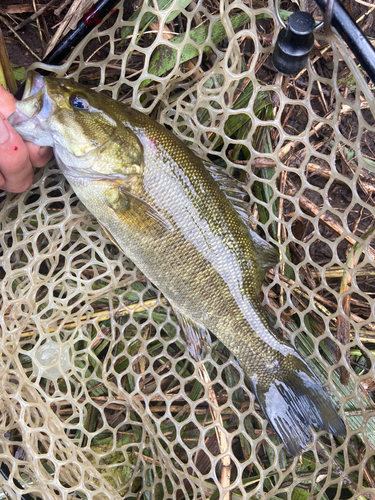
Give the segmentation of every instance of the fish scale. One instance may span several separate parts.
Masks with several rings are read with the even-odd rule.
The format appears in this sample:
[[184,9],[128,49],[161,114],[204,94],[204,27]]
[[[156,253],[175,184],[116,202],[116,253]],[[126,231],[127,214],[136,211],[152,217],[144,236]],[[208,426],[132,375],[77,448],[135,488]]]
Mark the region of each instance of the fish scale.
[[[345,427],[318,378],[292,346],[278,338],[269,323],[258,297],[266,270],[278,262],[278,253],[249,228],[230,201],[230,189],[227,195],[214,179],[218,168],[204,162],[170,132],[144,114],[97,93],[71,80],[57,79],[31,74],[28,78],[24,97],[9,120],[23,138],[44,146],[52,146],[59,166],[80,199],[112,236],[122,250],[163,293],[174,309],[184,330],[193,357],[198,358],[203,355],[210,331],[230,349],[240,363],[264,413],[290,452],[296,456],[307,447],[311,440],[311,425],[341,436],[346,436]],[[233,187],[233,179],[221,172],[220,177]]]

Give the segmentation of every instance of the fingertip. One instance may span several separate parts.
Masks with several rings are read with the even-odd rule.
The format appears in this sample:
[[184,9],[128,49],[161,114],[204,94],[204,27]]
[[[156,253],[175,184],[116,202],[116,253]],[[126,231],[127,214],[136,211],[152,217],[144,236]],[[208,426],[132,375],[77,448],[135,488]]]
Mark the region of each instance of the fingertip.
[[30,142],[26,142],[29,154],[30,159],[33,166],[39,168],[45,166],[51,158],[53,154],[52,148],[45,146],[38,146]]
[[18,193],[22,193],[28,190],[32,184],[33,178],[33,176],[29,176],[29,177],[19,182],[13,182],[13,180],[7,181],[0,173],[0,189],[7,192],[16,194]]
[[24,142],[5,119],[2,123],[5,127],[3,137],[8,132],[8,138],[0,144],[0,169],[2,181],[1,188],[9,192],[18,193],[25,191],[30,187],[33,177],[33,171],[28,150]]
[[8,192],[13,193],[20,193],[24,192],[28,190],[32,184],[34,175],[31,166],[28,172],[24,172],[22,179],[15,179],[11,178],[10,180],[6,180],[2,189]]
[[6,118],[15,111],[16,107],[17,99],[1,85],[0,86],[0,110],[1,108],[3,114]]

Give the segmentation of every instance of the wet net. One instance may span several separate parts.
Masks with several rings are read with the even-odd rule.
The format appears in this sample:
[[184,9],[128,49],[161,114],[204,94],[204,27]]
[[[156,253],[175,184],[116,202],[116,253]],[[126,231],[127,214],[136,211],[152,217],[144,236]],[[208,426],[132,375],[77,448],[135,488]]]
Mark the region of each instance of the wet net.
[[[32,189],[20,195],[0,194],[1,308],[0,446],[2,498],[21,499],[234,499],[318,499],[375,498],[375,420],[373,351],[375,332],[373,319],[375,283],[375,216],[374,212],[375,132],[373,89],[340,38],[318,32],[309,67],[291,79],[276,73],[270,63],[278,25],[273,4],[256,1],[225,1],[157,0],[144,3],[128,20],[122,7],[84,41],[56,73],[69,76],[129,103],[165,124],[202,156],[223,167],[245,185],[249,195],[249,223],[282,251],[282,265],[268,273],[264,288],[264,305],[324,381],[349,430],[346,440],[315,432],[311,447],[296,459],[288,455],[245,385],[242,372],[227,349],[213,339],[212,350],[200,364],[189,356],[180,327],[166,300],[118,249],[79,201],[53,162],[36,176]],[[281,9],[284,20],[290,14]]]

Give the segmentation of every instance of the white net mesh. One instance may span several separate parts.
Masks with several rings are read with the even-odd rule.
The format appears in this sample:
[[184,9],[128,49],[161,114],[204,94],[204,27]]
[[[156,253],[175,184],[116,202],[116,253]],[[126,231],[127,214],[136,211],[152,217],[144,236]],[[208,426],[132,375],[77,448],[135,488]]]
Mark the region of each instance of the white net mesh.
[[273,6],[263,2],[173,0],[146,3],[126,22],[121,9],[79,46],[57,74],[71,76],[123,100],[131,99],[131,104],[169,126],[199,154],[223,166],[246,185],[251,196],[250,211],[260,234],[279,245],[283,259],[277,272],[270,271],[264,291],[264,303],[326,381],[348,427],[348,439],[335,441],[323,433],[315,434],[312,446],[300,458],[292,459],[262,416],[252,394],[244,387],[243,374],[228,351],[218,342],[201,364],[192,361],[169,304],[109,239],[76,197],[53,163],[37,176],[31,189],[22,195],[0,194],[1,306],[1,361],[0,454],[2,462],[2,489],[7,498],[78,499],[243,499],[374,498],[375,403],[372,398],[375,388],[372,349],[374,341],[374,214],[375,126],[372,91],[341,41],[318,35],[310,66],[295,78],[287,79],[271,69],[270,61],[277,23]]

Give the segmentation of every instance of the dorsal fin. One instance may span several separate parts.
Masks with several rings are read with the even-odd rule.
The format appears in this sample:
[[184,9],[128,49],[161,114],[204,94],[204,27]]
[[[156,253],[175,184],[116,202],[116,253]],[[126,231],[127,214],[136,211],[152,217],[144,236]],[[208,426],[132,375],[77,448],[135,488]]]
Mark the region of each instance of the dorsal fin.
[[256,232],[249,228],[250,233],[254,244],[254,250],[257,256],[257,261],[260,267],[261,271],[260,287],[263,282],[267,272],[270,268],[274,268],[278,264],[280,260],[280,252],[276,249],[269,243],[259,236]]
[[279,263],[280,255],[278,251],[273,246],[263,239],[254,231],[249,226],[249,193],[247,192],[244,184],[234,178],[222,168],[215,165],[207,160],[202,160],[205,167],[230,201],[241,218],[248,228],[254,244],[254,250],[257,256],[257,261],[262,271],[261,280],[262,283],[268,270],[274,267]]
[[[246,190],[244,183],[236,179],[232,176],[225,170],[221,167],[219,167],[207,160],[202,160],[205,167],[213,178],[219,184],[221,189],[226,192],[227,195],[236,199],[237,200],[241,200],[245,202],[249,200],[249,194]],[[248,202],[244,204],[248,207]]]
[[234,178],[222,168],[217,166],[206,160],[202,160],[206,169],[217,183],[226,196],[231,202],[234,207],[241,218],[248,227],[249,224],[249,193],[247,192],[244,184]]

